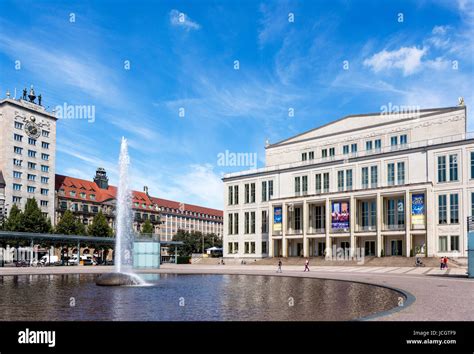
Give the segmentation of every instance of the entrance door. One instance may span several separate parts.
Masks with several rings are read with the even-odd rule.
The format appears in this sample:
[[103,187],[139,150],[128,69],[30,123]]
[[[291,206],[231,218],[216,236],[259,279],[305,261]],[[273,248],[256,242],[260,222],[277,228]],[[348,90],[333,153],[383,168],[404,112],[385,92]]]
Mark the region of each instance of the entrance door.
[[392,240],[391,243],[391,254],[394,256],[401,256],[402,254],[402,241],[400,240]]
[[297,252],[296,256],[301,256],[303,253],[303,244],[301,243],[297,243]]
[[326,247],[326,243],[324,242],[319,242],[318,245],[318,256],[324,256],[325,249]]
[[341,247],[345,252],[345,250],[350,248],[349,242],[345,241],[341,242]]
[[375,241],[365,241],[365,256],[374,256],[375,254]]

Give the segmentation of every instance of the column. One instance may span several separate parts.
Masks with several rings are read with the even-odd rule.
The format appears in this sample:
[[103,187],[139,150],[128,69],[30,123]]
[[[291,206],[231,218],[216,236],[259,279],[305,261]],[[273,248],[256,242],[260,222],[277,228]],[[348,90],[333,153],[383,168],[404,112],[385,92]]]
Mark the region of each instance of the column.
[[303,211],[302,215],[303,221],[303,256],[305,257],[309,257],[309,241],[307,237],[308,219],[308,204],[306,200],[304,200],[303,203]]
[[165,220],[165,240],[168,240],[168,230],[169,226],[168,221],[168,215],[166,215]]
[[426,215],[426,234],[425,238],[426,242],[425,247],[427,251],[427,256],[431,257],[435,254],[437,242],[435,230],[435,216],[437,212],[436,206],[437,204],[436,196],[433,192],[432,186],[429,186],[426,191],[425,211]]
[[405,246],[406,257],[410,257],[410,253],[412,245],[411,240],[411,205],[410,194],[409,190],[405,190],[405,225],[406,229],[405,240]]
[[273,224],[274,212],[274,208],[273,204],[270,203],[269,208],[268,233],[268,253],[269,257],[274,257],[274,252],[273,248],[274,244],[272,232],[273,232]]
[[330,234],[329,234],[331,226],[331,209],[330,202],[329,198],[326,198],[325,205],[325,232],[326,252],[326,258],[331,257],[332,257],[332,248]]
[[377,193],[376,200],[376,214],[377,212],[376,219],[377,225],[376,246],[376,255],[377,257],[381,257],[382,247],[382,240],[383,240],[381,232],[383,223],[382,224],[383,216],[383,197],[379,194],[381,193]]
[[287,256],[288,258],[288,240],[286,239],[287,219],[287,207],[286,203],[283,203],[282,206],[283,217],[282,230],[282,256],[286,258]]
[[355,250],[356,246],[355,241],[355,232],[354,234],[355,229],[355,225],[356,217],[355,219],[356,211],[355,199],[353,195],[351,195],[350,200],[350,257],[353,258],[355,254]]
[[379,194],[381,193],[377,193],[377,234],[376,251],[377,257],[381,257],[382,256],[383,236],[382,238],[383,217],[383,197]]

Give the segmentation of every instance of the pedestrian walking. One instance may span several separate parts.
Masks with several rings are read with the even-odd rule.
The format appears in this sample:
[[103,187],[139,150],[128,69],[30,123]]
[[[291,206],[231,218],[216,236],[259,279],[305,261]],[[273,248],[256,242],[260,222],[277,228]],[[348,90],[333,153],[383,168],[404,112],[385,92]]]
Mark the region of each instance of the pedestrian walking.
[[444,269],[448,269],[448,258],[446,257],[444,257],[443,261],[444,265]]
[[443,270],[444,268],[444,259],[445,258],[441,257],[440,262],[440,270]]
[[305,261],[305,265],[304,272],[309,271],[307,272],[311,271],[309,269],[309,259],[306,259]]
[[281,260],[278,261],[278,266],[277,273],[282,273],[282,268],[281,270],[282,264]]

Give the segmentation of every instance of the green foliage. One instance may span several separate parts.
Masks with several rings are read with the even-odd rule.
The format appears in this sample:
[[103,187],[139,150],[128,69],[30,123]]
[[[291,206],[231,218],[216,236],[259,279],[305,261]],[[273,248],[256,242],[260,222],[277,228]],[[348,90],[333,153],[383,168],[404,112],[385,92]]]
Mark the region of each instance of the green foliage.
[[109,226],[106,218],[104,214],[100,211],[99,212],[94,218],[92,222],[89,226],[87,231],[89,235],[97,237],[112,237],[113,235],[113,231],[111,227]]
[[21,227],[21,216],[22,212],[21,211],[15,203],[11,208],[10,213],[8,219],[7,217],[4,223],[4,227],[3,227],[5,231],[20,231]]
[[[203,253],[205,249],[215,246],[216,247],[222,247],[222,242],[217,235],[213,234],[204,234],[204,235],[200,232],[193,231],[192,233],[183,230],[179,230],[173,238],[173,241],[182,241],[183,245],[177,246],[178,250],[178,254],[181,256],[189,256],[193,253]],[[176,246],[172,245],[169,248],[168,252],[170,255],[174,255]],[[203,246],[203,240],[204,242],[204,249]]]
[[154,233],[154,228],[149,219],[147,219],[144,223],[142,227],[141,234],[143,234],[150,235]]
[[52,231],[51,221],[43,215],[35,199],[33,198],[28,199],[23,212],[15,205],[13,205],[8,218],[5,222],[4,227],[5,231],[29,232],[36,233],[48,233]]
[[177,259],[177,264],[189,264],[190,262],[191,257],[189,256],[178,256]]
[[84,224],[80,222],[80,220],[74,216],[70,210],[66,210],[56,226],[54,231],[56,234],[75,235],[86,235],[86,230]]

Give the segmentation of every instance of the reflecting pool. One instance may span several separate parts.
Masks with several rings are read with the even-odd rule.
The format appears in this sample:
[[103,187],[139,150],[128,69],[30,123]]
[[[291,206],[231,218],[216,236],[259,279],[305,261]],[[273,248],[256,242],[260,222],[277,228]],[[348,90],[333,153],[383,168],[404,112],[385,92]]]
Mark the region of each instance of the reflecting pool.
[[367,316],[396,307],[402,295],[396,291],[381,287],[351,282],[317,279],[276,276],[232,275],[214,275],[140,274],[147,282],[148,286],[120,287],[100,287],[95,285],[95,280],[98,275],[90,274],[74,275],[25,275],[0,277],[0,320],[35,320],[42,321],[63,320],[174,321],[227,321],[231,320],[250,321],[264,321],[269,320],[284,321],[351,320]]

